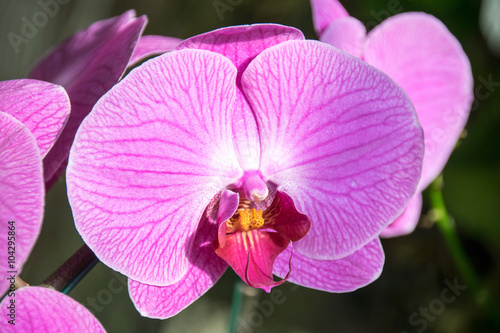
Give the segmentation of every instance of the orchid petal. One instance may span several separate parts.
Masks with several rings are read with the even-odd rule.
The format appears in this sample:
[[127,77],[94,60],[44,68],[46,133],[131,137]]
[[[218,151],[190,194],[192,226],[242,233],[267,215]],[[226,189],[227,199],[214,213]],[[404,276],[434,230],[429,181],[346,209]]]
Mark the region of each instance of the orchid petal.
[[173,284],[181,279],[188,270],[192,236],[207,204],[226,186],[236,181],[244,173],[239,167],[232,148],[230,121],[234,103],[236,69],[225,57],[204,50],[184,50],[164,54],[152,59],[135,69],[101,98],[79,129],[72,148],[67,172],[68,194],[77,228],[86,243],[105,264],[139,282],[161,286]]
[[323,32],[327,29],[328,26],[336,20],[347,17],[350,17],[348,13],[338,0],[311,0],[311,4],[314,27],[316,32],[319,37],[322,37]]
[[228,190],[222,191],[221,197],[219,202],[218,217],[218,224],[220,224],[231,218],[234,214],[239,204],[239,194]]
[[276,207],[276,211],[280,213],[276,216],[276,220],[272,224],[272,226],[278,233],[291,241],[297,241],[301,239],[306,235],[310,228],[311,222],[308,216],[298,212],[292,198],[287,194],[281,191],[277,191],[273,202],[266,212],[266,214],[275,214],[274,209]]
[[[0,218],[0,231],[5,237],[1,242],[0,253],[0,267],[4,273],[15,272],[20,273],[23,265],[32,249],[39,234],[42,222],[45,195],[43,182],[41,158],[35,139],[27,127],[13,117],[0,111]],[[9,287],[9,281],[3,277],[0,281],[0,295]],[[14,252],[14,260],[7,258]]]
[[[333,260],[314,260],[294,251],[291,264],[292,270],[287,281],[294,283],[310,288],[331,292],[350,292],[367,285],[374,281],[380,276],[384,262],[384,253],[379,240],[375,239],[350,255],[341,259]],[[291,246],[276,258],[274,269],[274,273],[278,276],[285,276],[289,269],[289,265],[288,261],[291,254],[292,247]]]
[[217,227],[216,223],[209,223],[206,218],[200,222],[196,235],[191,253],[190,261],[188,270],[183,278],[174,284],[162,287],[143,284],[139,282],[129,279],[129,294],[135,306],[142,316],[161,319],[165,319],[175,315],[181,311],[200,297],[214,285],[223,274],[227,268],[227,264],[214,253],[211,241],[216,237]]
[[226,231],[226,226],[225,221],[229,220],[233,216],[237,209],[239,204],[239,194],[228,190],[222,192],[219,203],[218,218],[218,239],[220,246],[225,247]]
[[164,36],[151,35],[147,35],[140,38],[138,43],[129,62],[128,67],[131,67],[151,56],[158,55],[174,50],[183,40],[177,38]]
[[177,47],[177,50],[186,49],[201,49],[218,53],[230,59],[233,64],[238,68],[238,82],[243,72],[252,60],[265,49],[289,40],[303,40],[304,37],[301,31],[295,28],[276,24],[255,24],[253,25],[246,25],[226,27],[192,37],[185,40]]
[[30,73],[29,77],[62,85],[67,91],[71,101],[71,113],[67,123],[56,143],[44,159],[44,173],[47,189],[53,184],[64,170],[74,137],[80,123],[85,118],[99,98],[115,84],[124,73],[135,47],[147,21],[145,15],[136,19],[134,10],[129,10],[120,16],[94,23],[88,28],[78,32],[52,51],[42,59]]
[[7,333],[21,332],[28,333],[76,332],[97,333],[106,332],[99,321],[85,307],[68,296],[56,291],[47,288],[39,287],[25,287],[15,291],[15,296],[4,298],[0,305],[3,309],[7,309],[11,300],[15,300],[15,317],[14,321],[15,325],[9,323],[9,316],[3,318],[0,324],[0,331]]
[[45,156],[56,140],[66,121],[70,112],[70,105],[69,98],[64,89],[60,86],[37,80],[21,79],[0,82],[0,111],[8,113],[21,122],[29,129],[35,138],[42,157]]
[[272,271],[275,259],[280,253],[288,247],[290,241],[278,233],[274,232],[261,231],[258,229],[248,231],[242,232],[239,231],[226,235],[226,243],[224,247],[221,247],[217,240],[212,244],[216,254],[227,262],[246,284],[253,287],[260,288],[269,293],[272,287],[278,286],[287,280],[273,281]]
[[400,214],[415,192],[421,169],[423,150],[422,131],[411,103],[404,92],[386,75],[358,59],[351,57],[329,45],[314,41],[289,41],[264,51],[249,65],[242,78],[242,86],[255,113],[260,133],[262,152],[260,169],[263,175],[292,197],[299,211],[311,218],[311,229],[303,239],[295,243],[296,250],[310,258],[327,260],[343,258],[369,242]]
[[473,98],[473,80],[469,61],[460,44],[441,21],[430,15],[422,13],[405,13],[389,18],[372,30],[368,36],[365,53],[365,61],[385,72],[406,91],[414,105],[424,132],[425,144],[425,157],[419,189],[424,189],[440,173],[447,161],[466,123]]
[[[202,49],[218,53],[223,55],[231,60],[238,70],[236,81],[237,87],[240,88],[241,75],[251,61],[265,49],[288,40],[303,40],[304,36],[301,31],[294,28],[273,24],[257,24],[222,28],[190,38],[181,43],[177,49],[183,49],[187,48]],[[255,170],[259,168],[260,145],[258,132],[254,116],[242,92],[238,89],[236,95],[235,108],[233,120],[233,140],[240,165],[244,170]]]
[[391,237],[395,237],[404,235],[409,234],[414,231],[418,223],[421,211],[422,205],[422,198],[421,193],[417,193],[412,199],[402,214],[393,222],[381,232],[380,236],[386,238]]
[[320,40],[344,51],[358,58],[362,58],[363,54],[366,37],[366,28],[360,21],[352,17],[345,17],[347,18],[342,18],[335,21],[327,28],[321,36]]

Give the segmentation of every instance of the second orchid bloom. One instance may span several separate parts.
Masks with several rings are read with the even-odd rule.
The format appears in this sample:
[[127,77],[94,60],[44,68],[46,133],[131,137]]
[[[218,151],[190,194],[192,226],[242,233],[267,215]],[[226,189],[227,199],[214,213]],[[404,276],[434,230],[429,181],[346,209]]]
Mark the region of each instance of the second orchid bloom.
[[[136,307],[145,317],[166,318],[177,313],[200,296],[217,281],[229,264],[247,284],[267,290],[287,280],[307,287],[334,292],[354,290],[371,282],[379,276],[385,258],[377,235],[403,211],[417,189],[424,151],[422,131],[413,107],[405,92],[384,73],[324,43],[306,40],[299,30],[279,25],[253,25],[224,28],[185,40],[173,52],[154,58],[134,70],[100,99],[78,130],[71,152],[67,171],[68,193],[77,229],[101,261],[130,278],[129,290]],[[284,280],[273,281],[273,273]]]
[[338,0],[311,0],[314,24],[320,40],[343,50],[388,74],[393,80],[405,90],[414,106],[424,132],[425,144],[425,154],[422,171],[422,175],[417,192],[403,213],[390,225],[382,231],[381,236],[386,237],[399,236],[413,232],[418,222],[422,205],[421,192],[441,173],[457,142],[467,121],[473,99],[473,80],[469,60],[458,41],[440,20],[428,14],[419,12],[402,13],[389,18],[376,27],[367,34],[365,26],[359,20],[350,16]]

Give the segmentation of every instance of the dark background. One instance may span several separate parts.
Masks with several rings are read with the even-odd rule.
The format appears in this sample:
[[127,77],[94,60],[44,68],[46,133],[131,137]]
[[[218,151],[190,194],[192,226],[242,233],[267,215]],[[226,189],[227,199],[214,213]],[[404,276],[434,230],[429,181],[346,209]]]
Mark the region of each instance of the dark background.
[[[409,236],[383,240],[386,256],[386,264],[381,277],[374,283],[353,293],[332,294],[286,284],[277,288],[282,294],[278,302],[270,303],[270,295],[260,292],[248,302],[258,307],[246,308],[242,332],[494,332],[490,319],[476,304],[469,288],[465,290],[441,310],[438,305],[441,294],[447,287],[447,281],[464,284],[439,231],[426,216],[428,204],[426,200],[419,228]],[[444,193],[447,206],[455,221],[464,246],[482,280],[497,301],[500,293],[500,226],[500,111],[500,71],[498,50],[500,43],[489,45],[479,27],[481,1],[467,0],[385,0],[355,1],[342,1],[350,14],[370,26],[397,12],[422,11],[438,17],[460,41],[472,64],[476,100],[466,128],[466,135],[450,159],[444,171]],[[151,0],[138,1],[88,0],[74,0],[60,7],[59,11],[16,53],[6,37],[9,32],[20,34],[24,17],[30,19],[41,9],[37,1],[0,0],[0,80],[25,77],[35,60],[66,37],[98,20],[121,14],[132,7],[139,15],[146,14],[150,20],[145,33],[185,38],[224,26],[251,23],[277,23],[294,26],[302,30],[307,38],[315,39],[309,2],[305,0],[253,0],[219,0],[233,9],[220,16],[214,8],[214,1],[176,0],[167,1]],[[92,310],[108,332],[224,332],[227,326],[235,275],[231,270],[204,296],[177,316],[164,321],[142,318],[132,305],[125,287],[120,283],[126,279],[99,263],[69,295]],[[74,227],[65,192],[64,177],[47,195],[45,220],[39,240],[20,277],[32,285],[37,285],[83,244]],[[427,319],[417,312],[434,305],[434,313]],[[500,13],[485,9],[499,24]],[[494,82],[486,88],[484,81]],[[416,322],[409,322],[412,315]]]

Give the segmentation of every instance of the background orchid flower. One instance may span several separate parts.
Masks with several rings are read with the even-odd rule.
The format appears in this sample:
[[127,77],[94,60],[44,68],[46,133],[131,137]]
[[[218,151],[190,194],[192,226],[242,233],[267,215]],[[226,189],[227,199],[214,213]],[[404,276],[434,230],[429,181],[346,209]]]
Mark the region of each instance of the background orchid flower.
[[44,173],[46,184],[48,188],[53,184],[65,169],[70,148],[77,129],[84,117],[89,113],[96,101],[120,79],[129,65],[133,65],[146,57],[168,51],[174,48],[181,41],[175,38],[156,36],[145,36],[141,39],[141,35],[147,22],[146,16],[136,17],[135,10],[130,10],[119,16],[96,22],[87,28],[76,33],[56,47],[40,60],[30,73],[28,77],[54,83],[63,86],[70,96],[72,111],[69,120],[51,152],[44,159]]
[[[40,231],[43,215],[45,193],[42,170],[42,157],[48,153],[62,129],[70,113],[70,105],[68,96],[62,87],[49,83],[36,80],[24,79],[0,82],[0,215],[2,219],[0,223],[0,231],[5,236],[1,243],[0,253],[1,267],[2,271],[20,273],[23,265],[32,249]],[[8,289],[10,282],[5,278],[0,280],[0,294]]]
[[382,70],[404,89],[413,103],[424,132],[425,152],[422,175],[417,192],[402,215],[382,232],[381,236],[389,237],[407,234],[414,230],[418,222],[422,204],[421,192],[437,177],[444,167],[466,123],[473,99],[473,79],[469,61],[460,44],[441,21],[430,15],[423,13],[406,13],[396,15],[386,20],[367,34],[365,26],[358,20],[350,16],[338,0],[311,0],[315,28],[321,40],[347,52]]
[[[13,292],[11,296],[5,297],[0,304],[2,311],[2,320],[0,324],[1,331],[5,333],[16,332],[35,333],[71,332],[80,333],[100,333],[105,331],[99,321],[83,306],[68,296],[56,291],[47,288],[39,287],[23,287]],[[9,308],[11,299],[15,300],[15,316],[9,317],[10,310]],[[15,325],[8,322],[12,320]]]
[[[377,235],[401,212],[415,191],[420,173],[423,154],[422,132],[411,104],[402,90],[384,74],[359,60],[348,56],[327,44],[305,40],[301,32],[293,28],[270,24],[223,28],[185,40],[173,52],[154,58],[135,69],[100,99],[78,130],[71,152],[67,172],[68,195],[78,232],[102,262],[129,277],[129,292],[137,308],[145,317],[165,318],[176,314],[203,294],[218,280],[229,264],[244,281],[267,291],[287,279],[308,287],[333,292],[354,290],[371,282],[380,274],[384,257]],[[273,281],[272,273],[285,279]]]

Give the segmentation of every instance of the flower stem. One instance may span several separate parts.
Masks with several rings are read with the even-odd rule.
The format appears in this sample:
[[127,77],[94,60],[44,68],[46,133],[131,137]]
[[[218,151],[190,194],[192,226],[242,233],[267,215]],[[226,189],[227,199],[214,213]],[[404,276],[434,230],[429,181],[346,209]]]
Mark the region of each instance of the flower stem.
[[430,187],[430,199],[432,207],[432,215],[445,240],[447,245],[450,249],[451,255],[460,272],[468,287],[471,289],[475,296],[478,303],[479,304],[484,297],[480,295],[482,288],[480,284],[479,279],[459,240],[454,223],[450,217],[445,206],[441,189],[443,184],[442,175],[434,180]]
[[69,293],[83,278],[99,261],[93,252],[85,244],[78,250],[55,271],[46,279],[42,282],[41,286],[60,291],[65,294]]
[[471,291],[478,306],[484,309],[493,319],[495,326],[500,326],[497,314],[498,310],[492,299],[489,291],[483,286],[468,257],[460,242],[453,219],[448,214],[444,201],[442,192],[443,180],[442,176],[438,176],[429,187],[429,196],[432,209],[431,212],[433,218],[441,232],[450,251],[452,257],[459,271],[467,286]]
[[27,283],[18,276],[16,276],[15,279],[15,289],[17,289],[29,286],[29,284]]
[[236,275],[236,281],[234,287],[230,318],[228,333],[235,333],[238,331],[239,323],[238,319],[250,313],[254,309],[254,305],[251,301],[257,298],[261,290],[248,286],[246,283],[242,282],[240,278]]
[[241,310],[243,298],[243,295],[241,286],[242,282],[240,281],[236,281],[234,285],[233,291],[233,295],[231,309],[229,327],[228,333],[236,333],[238,325],[238,320]]

